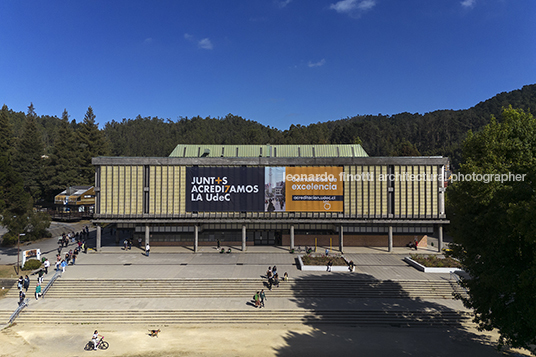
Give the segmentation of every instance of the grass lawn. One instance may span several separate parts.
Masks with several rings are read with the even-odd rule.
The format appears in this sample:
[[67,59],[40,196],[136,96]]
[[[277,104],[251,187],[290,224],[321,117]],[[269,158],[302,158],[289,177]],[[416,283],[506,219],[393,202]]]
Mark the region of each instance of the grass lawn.
[[[18,276],[17,276],[14,265],[0,265],[0,278],[10,278],[17,279]],[[0,289],[0,298],[4,297],[7,293],[10,290],[6,288],[7,289]],[[21,271],[21,275],[22,273],[24,271]]]
[[[0,265],[0,278],[12,278],[17,279],[18,277],[15,270],[15,265]],[[21,275],[23,271],[21,269]]]

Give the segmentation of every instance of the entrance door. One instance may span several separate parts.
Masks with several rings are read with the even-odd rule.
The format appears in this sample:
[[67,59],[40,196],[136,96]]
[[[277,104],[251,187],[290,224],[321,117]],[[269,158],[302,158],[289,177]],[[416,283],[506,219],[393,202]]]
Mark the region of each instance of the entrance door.
[[275,245],[275,235],[274,231],[255,231],[254,234],[254,244],[257,245]]

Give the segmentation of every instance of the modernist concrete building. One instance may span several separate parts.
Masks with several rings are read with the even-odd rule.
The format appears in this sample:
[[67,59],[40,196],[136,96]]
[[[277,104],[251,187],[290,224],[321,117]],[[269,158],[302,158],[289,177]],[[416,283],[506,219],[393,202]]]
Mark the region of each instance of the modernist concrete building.
[[419,240],[435,231],[439,234],[439,251],[442,246],[442,226],[449,223],[445,215],[444,202],[444,171],[449,159],[442,157],[369,157],[360,145],[178,145],[169,157],[155,158],[131,157],[96,157],[92,161],[96,168],[95,192],[96,198],[94,221],[97,226],[97,249],[101,248],[101,225],[107,223],[117,226],[118,239],[131,238],[135,240],[141,238],[152,245],[189,245],[196,251],[200,245],[233,245],[245,250],[251,245],[279,245],[291,248],[298,246],[333,246],[343,250],[344,246],[385,246],[390,251],[393,246],[405,246],[409,241]]

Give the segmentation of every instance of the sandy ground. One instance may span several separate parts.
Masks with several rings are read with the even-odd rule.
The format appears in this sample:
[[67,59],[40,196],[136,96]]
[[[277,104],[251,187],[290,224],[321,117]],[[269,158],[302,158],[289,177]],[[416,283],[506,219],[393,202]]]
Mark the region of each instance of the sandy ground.
[[[85,356],[89,355],[149,357],[172,356],[329,356],[337,355],[352,356],[420,356],[424,357],[437,356],[516,356],[529,355],[519,351],[496,352],[494,342],[497,336],[491,334],[485,335],[471,328],[464,329],[380,327],[360,326],[355,327],[329,326],[317,328],[301,325],[284,326],[270,325],[255,325],[161,326],[161,332],[158,338],[148,336],[148,328],[138,325],[101,325],[97,326],[77,325],[38,325],[16,324],[0,332],[0,356],[18,357],[23,356]],[[108,350],[84,351],[84,347],[96,327],[110,345]]]

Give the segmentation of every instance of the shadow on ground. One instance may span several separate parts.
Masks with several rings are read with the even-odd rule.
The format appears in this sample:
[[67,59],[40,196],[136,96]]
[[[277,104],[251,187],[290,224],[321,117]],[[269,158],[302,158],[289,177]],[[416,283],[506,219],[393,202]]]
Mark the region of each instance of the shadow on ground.
[[[306,318],[304,323],[312,327],[312,332],[306,333],[289,331],[284,338],[286,345],[274,348],[275,355],[283,357],[292,356],[415,356],[419,357],[442,356],[503,356],[511,354],[498,352],[495,347],[495,338],[478,332],[472,325],[469,318],[461,311],[456,311],[441,304],[410,297],[399,283],[391,281],[380,281],[368,275],[362,274],[334,273],[324,276],[313,275],[295,279],[293,286],[294,301],[302,308],[310,311],[312,316]],[[316,296],[324,289],[330,298],[310,298],[311,285],[315,287]],[[333,294],[333,288],[341,292]]]

